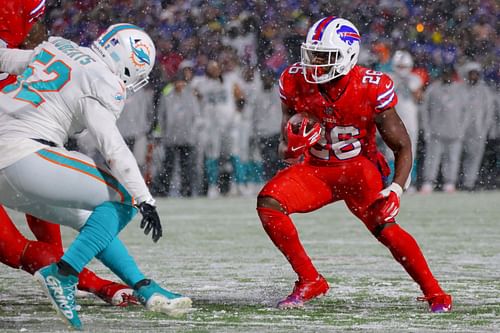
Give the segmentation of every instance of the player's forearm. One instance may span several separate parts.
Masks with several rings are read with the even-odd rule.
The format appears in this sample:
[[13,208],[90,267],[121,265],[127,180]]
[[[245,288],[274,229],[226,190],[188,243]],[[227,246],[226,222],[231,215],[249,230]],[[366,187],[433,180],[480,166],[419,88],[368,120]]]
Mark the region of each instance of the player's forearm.
[[113,153],[113,156],[110,156],[109,164],[112,172],[116,177],[134,197],[137,203],[140,203],[146,201],[149,203],[154,205],[154,200],[147,187],[138,166],[134,156],[125,145],[123,148]]
[[395,174],[392,182],[398,183],[401,187],[401,188],[405,189],[406,183],[409,178],[412,167],[413,162],[412,158],[411,145],[406,145],[399,147],[394,151],[395,161]]
[[112,113],[96,100],[88,98],[81,100],[83,118],[85,118],[85,124],[90,133],[95,139],[97,143],[97,147],[109,166],[113,175],[127,190],[135,199],[139,203],[145,201],[154,202],[140,171],[134,156],[127,146],[115,124],[115,119]]
[[33,50],[26,50],[14,49],[0,48],[0,72],[3,72],[11,74],[18,75],[22,73],[26,68],[30,62],[32,58],[33,54]]

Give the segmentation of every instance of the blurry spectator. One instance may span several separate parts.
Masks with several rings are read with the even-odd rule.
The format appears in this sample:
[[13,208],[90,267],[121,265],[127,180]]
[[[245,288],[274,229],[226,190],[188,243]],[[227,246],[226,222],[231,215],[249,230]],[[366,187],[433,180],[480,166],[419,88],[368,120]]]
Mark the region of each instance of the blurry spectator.
[[422,116],[422,129],[425,135],[426,147],[426,153],[424,161],[424,182],[421,189],[421,193],[429,193],[433,191],[433,184],[436,180],[440,165],[444,183],[443,188],[444,192],[454,192],[457,182],[464,129],[465,111],[463,107],[463,102],[460,96],[463,91],[462,84],[452,81],[454,71],[450,66],[443,70],[440,81],[436,81],[429,86],[425,93],[421,112]]
[[[397,50],[392,59],[392,68],[389,74],[394,82],[395,90],[398,97],[398,103],[396,109],[404,124],[409,134],[411,140],[414,163],[414,167],[411,175],[413,184],[416,179],[416,171],[415,160],[417,148],[418,136],[418,104],[422,98],[422,93],[423,83],[421,77],[412,72],[413,64],[412,57],[408,51]],[[389,161],[392,169],[394,162],[394,157],[390,149],[385,149],[385,154]]]
[[372,45],[372,52],[375,54],[378,59],[378,60],[375,65],[375,69],[379,71],[385,72],[389,72],[391,69],[391,51],[389,45],[386,43],[378,42]]
[[255,111],[259,88],[261,90],[261,80],[254,66],[246,66],[242,68],[240,86],[245,96],[245,102],[241,112],[235,116],[240,116],[240,121],[237,129],[238,135],[236,144],[239,145],[238,151],[244,168],[244,184],[240,185],[239,189],[234,187],[237,195],[251,195],[256,194],[253,187],[250,183],[253,164],[250,158],[250,137],[253,129],[252,122]]
[[494,106],[494,96],[491,90],[480,77],[481,65],[476,62],[468,62],[463,67],[462,72],[466,83],[460,98],[466,113],[464,125],[465,125],[462,168],[463,170],[463,187],[467,190],[474,190],[486,143],[488,133],[493,126]]
[[193,61],[189,60],[183,60],[179,65],[179,69],[182,73],[183,78],[186,83],[191,83],[194,77],[194,65]]
[[187,85],[182,72],[179,72],[175,79],[172,87],[168,87],[164,91],[159,103],[158,110],[159,125],[161,130],[162,144],[165,152],[163,164],[163,168],[157,176],[155,183],[156,192],[160,195],[168,195],[170,190],[176,163],[179,162],[180,186],[179,192],[181,196],[188,197],[193,195],[193,182],[196,178],[195,169],[195,157],[196,133],[197,129],[194,125],[200,116],[199,111],[199,106],[191,87]]
[[481,168],[481,180],[486,189],[496,189],[500,188],[500,91],[496,89],[495,100],[495,105],[491,128],[490,129],[485,150],[485,155],[483,160],[483,164]]
[[204,138],[200,141],[205,143],[205,165],[208,181],[208,195],[211,199],[220,196],[221,192],[218,184],[222,166],[226,164],[225,161],[229,160],[231,166],[232,180],[236,186],[242,185],[244,178],[243,167],[238,153],[238,147],[235,143],[236,137],[238,136],[236,124],[238,118],[237,113],[241,111],[244,99],[243,93],[238,83],[238,79],[237,74],[233,71],[222,74],[221,66],[217,62],[212,60],[208,63],[206,75],[202,78],[196,80],[195,88],[199,93],[201,99],[202,117],[207,126]]
[[226,37],[223,38],[223,43],[235,49],[240,60],[245,63],[253,66],[257,65],[257,36],[255,32],[257,28],[255,19],[251,16],[246,15],[239,21],[233,21],[229,23]]
[[[271,68],[277,75],[289,64],[300,60],[296,53],[299,48],[289,46],[302,41],[308,24],[305,18],[317,18],[332,15],[348,15],[360,30],[365,50],[371,50],[377,61],[369,67],[385,71],[390,69],[391,49],[409,49],[414,59],[414,72],[421,76],[425,88],[434,80],[439,79],[442,68],[464,63],[466,57],[472,58],[483,66],[482,75],[488,85],[500,85],[499,64],[500,47],[498,29],[498,1],[493,0],[423,1],[349,0],[327,1],[323,0],[261,1],[215,1],[111,0],[107,1],[87,0],[47,1],[46,22],[51,35],[59,35],[79,41],[82,45],[87,45],[111,23],[130,21],[142,27],[154,36],[158,52],[158,68],[152,72],[152,85],[155,92],[155,102],[159,97],[164,86],[170,83],[186,59],[193,62],[186,68],[187,74],[204,75],[209,59],[218,59],[223,67],[232,62],[231,49],[235,47],[239,59],[258,68]],[[197,150],[205,151],[204,146],[209,140],[197,138]],[[374,61],[367,56],[365,63]]]
[[261,72],[262,84],[262,89],[256,100],[256,106],[253,119],[254,127],[254,133],[256,134],[263,163],[263,176],[265,182],[273,177],[283,165],[278,155],[278,148],[281,129],[281,106],[279,102],[279,90],[274,73],[270,70],[264,70]]
[[147,135],[151,130],[154,110],[153,105],[153,92],[150,86],[146,86],[146,87],[127,97],[124,110],[117,121],[117,126],[129,148],[133,152],[140,167],[144,172],[147,142]]

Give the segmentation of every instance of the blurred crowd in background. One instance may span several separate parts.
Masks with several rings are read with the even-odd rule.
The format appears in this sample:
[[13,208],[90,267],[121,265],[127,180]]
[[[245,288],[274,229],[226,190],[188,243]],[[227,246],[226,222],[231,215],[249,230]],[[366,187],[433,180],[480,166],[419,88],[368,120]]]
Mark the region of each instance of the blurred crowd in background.
[[[265,180],[284,166],[277,160],[276,151],[281,113],[276,81],[282,71],[289,65],[300,60],[300,47],[310,25],[324,16],[339,16],[350,20],[359,28],[362,38],[360,64],[391,74],[399,89],[400,104],[398,108],[414,142],[415,164],[412,189],[427,193],[435,189],[452,192],[458,189],[472,190],[496,188],[500,183],[500,64],[499,6],[497,0],[419,1],[354,0],[344,1],[313,0],[252,1],[146,0],[79,0],[49,1],[45,19],[51,35],[62,36],[87,46],[111,24],[128,21],[144,28],[155,41],[158,55],[151,86],[130,99],[119,125],[125,138],[136,155],[153,190],[158,195],[208,195],[212,197],[227,193],[242,195],[253,195]],[[80,149],[89,149],[84,137],[79,139]]]

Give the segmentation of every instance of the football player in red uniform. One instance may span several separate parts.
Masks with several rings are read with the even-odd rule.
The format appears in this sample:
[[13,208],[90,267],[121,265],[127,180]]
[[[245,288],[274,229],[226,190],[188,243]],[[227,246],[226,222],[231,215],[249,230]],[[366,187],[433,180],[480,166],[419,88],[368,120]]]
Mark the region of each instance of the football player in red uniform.
[[[280,145],[280,155],[294,165],[280,172],[266,184],[258,196],[257,210],[264,228],[273,242],[285,256],[298,276],[293,292],[277,305],[281,308],[301,307],[307,301],[327,293],[329,286],[325,278],[319,274],[306,253],[290,218],[290,214],[311,212],[331,203],[343,200],[353,214],[361,220],[375,237],[390,250],[393,256],[419,285],[424,295],[421,299],[428,301],[431,312],[446,312],[451,310],[452,297],[444,292],[432,274],[416,241],[396,223],[395,218],[399,210],[400,198],[409,179],[412,162],[411,143],[406,130],[394,108],[397,102],[393,83],[387,75],[356,65],[360,47],[360,36],[356,27],[350,22],[342,18],[326,17],[315,23],[309,30],[306,41],[301,48],[301,62],[288,67],[282,74],[280,80],[280,92],[282,104],[282,133]],[[383,178],[389,176],[386,161],[377,150],[375,140],[376,128],[390,148],[395,152],[395,174],[392,183],[384,188]],[[303,122],[298,124],[299,131],[288,122],[295,113],[304,113],[308,115]],[[317,119],[317,124],[308,127],[307,119]]]
[[[2,206],[0,206],[0,261],[5,264],[14,268],[20,268],[32,274],[41,268],[59,260],[63,253],[61,234],[59,225],[46,222],[29,215],[26,216],[27,222],[37,241],[27,240],[18,230]],[[45,0],[0,0],[0,47],[17,48],[28,43],[37,45],[46,38],[45,28],[40,20],[45,11]],[[139,304],[132,294],[133,290],[122,284],[100,278],[89,270],[84,270],[79,277],[78,289],[93,293],[110,304],[124,306],[131,304]],[[17,77],[0,72],[0,90],[7,85],[15,81]]]

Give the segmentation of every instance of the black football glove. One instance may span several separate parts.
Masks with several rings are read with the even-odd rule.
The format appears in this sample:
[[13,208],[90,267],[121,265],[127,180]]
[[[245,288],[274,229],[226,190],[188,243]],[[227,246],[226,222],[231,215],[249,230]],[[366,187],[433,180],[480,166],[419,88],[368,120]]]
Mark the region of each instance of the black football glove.
[[152,205],[145,202],[141,202],[138,206],[139,210],[142,215],[142,219],[140,225],[141,229],[144,229],[144,234],[147,236],[152,229],[152,238],[155,243],[162,237],[162,228],[160,219],[155,206]]

